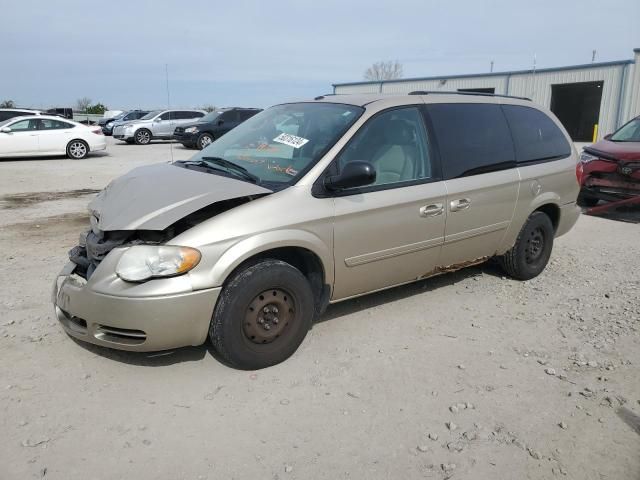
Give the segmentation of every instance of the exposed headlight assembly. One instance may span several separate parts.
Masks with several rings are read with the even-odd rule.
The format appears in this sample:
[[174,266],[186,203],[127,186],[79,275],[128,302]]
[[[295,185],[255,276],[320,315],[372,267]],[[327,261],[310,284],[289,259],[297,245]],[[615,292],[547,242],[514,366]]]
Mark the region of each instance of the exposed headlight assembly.
[[153,278],[171,277],[181,275],[191,270],[199,263],[201,256],[200,252],[196,249],[188,247],[163,245],[133,245],[120,258],[116,267],[116,273],[122,280],[133,282],[141,282]]
[[580,161],[583,163],[588,163],[595,160],[599,160],[599,157],[595,156],[583,151],[580,156]]
[[198,128],[199,127],[192,126],[194,127],[189,127],[184,130],[186,134],[187,133],[195,133],[199,131]]

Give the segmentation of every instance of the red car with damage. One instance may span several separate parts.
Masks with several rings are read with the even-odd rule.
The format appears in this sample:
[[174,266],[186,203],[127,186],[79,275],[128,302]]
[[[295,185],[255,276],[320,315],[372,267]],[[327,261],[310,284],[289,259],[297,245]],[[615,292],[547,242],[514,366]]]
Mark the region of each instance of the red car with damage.
[[624,203],[634,202],[634,197],[640,204],[640,115],[624,125],[614,133],[606,136],[603,140],[584,148],[577,166],[577,177],[581,187],[578,204],[584,207],[593,207],[601,200],[608,202],[624,201]]

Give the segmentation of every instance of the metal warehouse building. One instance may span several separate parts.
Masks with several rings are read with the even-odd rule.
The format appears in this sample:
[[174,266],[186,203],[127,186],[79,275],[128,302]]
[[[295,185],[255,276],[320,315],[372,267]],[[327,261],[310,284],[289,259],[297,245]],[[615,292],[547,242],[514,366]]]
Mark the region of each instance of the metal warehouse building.
[[640,48],[634,50],[634,59],[545,69],[404,79],[333,84],[335,94],[387,93],[394,94],[415,91],[461,91],[500,94],[527,97],[553,111],[576,142],[589,142],[612,132],[631,118],[640,114]]

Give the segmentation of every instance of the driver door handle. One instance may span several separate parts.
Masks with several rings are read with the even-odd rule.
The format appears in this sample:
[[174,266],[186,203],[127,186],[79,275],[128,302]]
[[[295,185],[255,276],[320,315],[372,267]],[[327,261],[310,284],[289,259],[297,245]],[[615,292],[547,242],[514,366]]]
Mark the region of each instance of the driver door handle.
[[441,215],[444,211],[443,204],[439,203],[435,203],[437,204],[432,204],[421,207],[419,211],[421,217],[431,217]]
[[464,198],[460,199],[454,200],[450,202],[450,210],[453,212],[464,210],[470,207],[471,203],[471,200],[467,198]]

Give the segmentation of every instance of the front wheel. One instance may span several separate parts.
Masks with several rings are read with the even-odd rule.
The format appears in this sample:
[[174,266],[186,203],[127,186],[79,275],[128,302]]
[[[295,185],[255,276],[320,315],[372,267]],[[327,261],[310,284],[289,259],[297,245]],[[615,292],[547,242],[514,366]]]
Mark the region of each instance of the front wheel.
[[502,268],[512,277],[521,280],[528,280],[537,276],[543,271],[549,260],[553,246],[554,234],[554,227],[549,217],[544,212],[536,211],[530,215],[518,236],[515,245],[499,259]]
[[150,143],[151,139],[151,133],[149,130],[145,129],[139,129],[135,134],[134,136],[134,140],[137,145],[146,145]]
[[246,267],[234,274],[222,290],[210,324],[209,335],[212,343],[218,354],[232,366],[241,369],[250,370],[263,368],[280,363],[292,355],[302,342],[311,327],[314,313],[314,297],[309,283],[304,275],[293,266],[280,260],[266,259]]
[[201,150],[205,148],[211,144],[214,140],[213,136],[207,133],[202,133],[199,137],[196,143],[197,149]]
[[66,153],[68,158],[78,160],[86,158],[89,152],[89,147],[87,143],[82,140],[77,139],[70,141],[66,148]]

